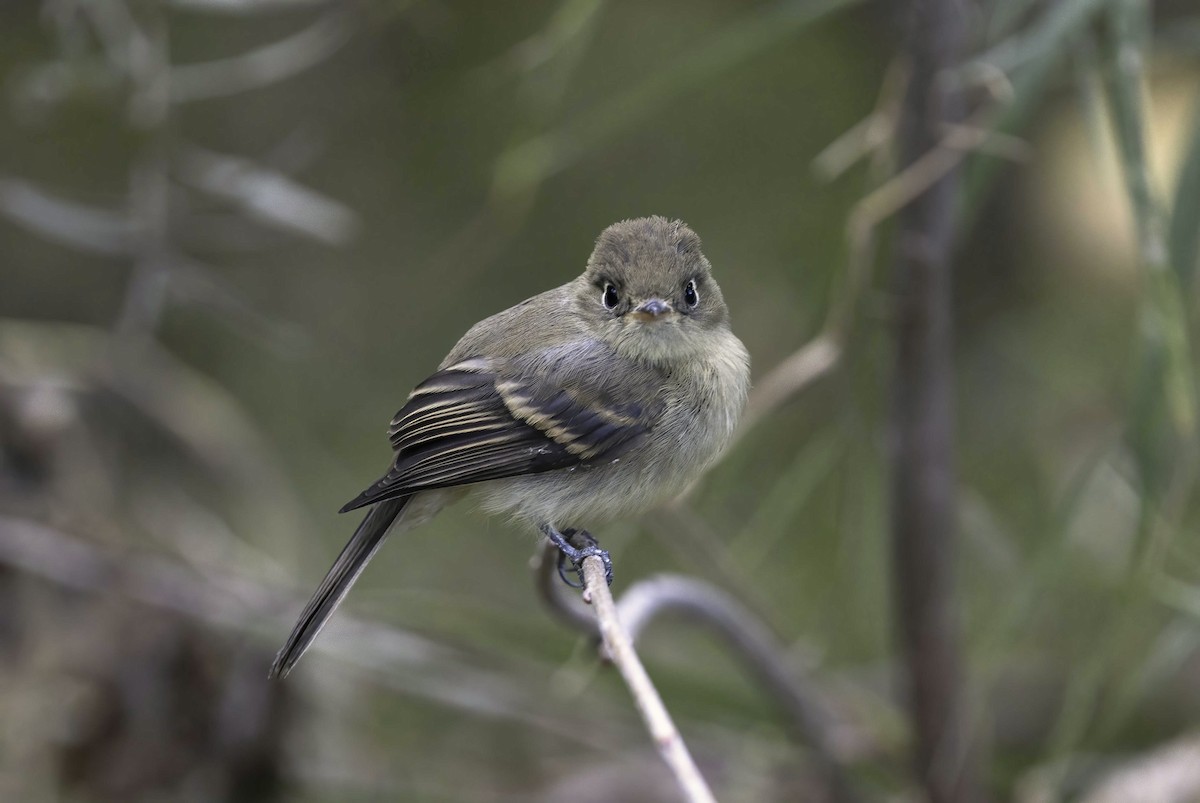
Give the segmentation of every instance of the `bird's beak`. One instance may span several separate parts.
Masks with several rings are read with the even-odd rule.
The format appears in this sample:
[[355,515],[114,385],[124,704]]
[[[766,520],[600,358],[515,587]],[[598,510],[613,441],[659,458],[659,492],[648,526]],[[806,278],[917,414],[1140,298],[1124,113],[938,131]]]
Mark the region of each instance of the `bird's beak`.
[[634,319],[643,322],[660,322],[673,316],[674,310],[669,302],[652,297],[635,307],[631,314]]

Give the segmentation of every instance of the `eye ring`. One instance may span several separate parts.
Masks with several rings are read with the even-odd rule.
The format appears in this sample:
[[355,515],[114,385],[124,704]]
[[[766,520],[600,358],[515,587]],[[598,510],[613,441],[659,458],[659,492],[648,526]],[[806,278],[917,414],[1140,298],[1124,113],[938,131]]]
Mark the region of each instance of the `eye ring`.
[[620,296],[615,286],[611,283],[605,283],[602,294],[601,301],[605,308],[611,311],[615,309],[620,302]]
[[691,308],[695,308],[699,303],[699,297],[696,285],[695,280],[690,280],[685,284],[684,291],[684,302]]

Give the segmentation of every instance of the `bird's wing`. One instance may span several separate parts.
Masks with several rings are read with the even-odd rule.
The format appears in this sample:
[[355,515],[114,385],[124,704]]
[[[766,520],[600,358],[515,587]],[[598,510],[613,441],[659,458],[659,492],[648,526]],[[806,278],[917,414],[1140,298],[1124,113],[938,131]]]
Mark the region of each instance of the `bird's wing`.
[[533,473],[613,459],[639,442],[662,410],[657,394],[660,383],[644,367],[633,365],[618,366],[625,375],[618,387],[614,381],[613,361],[599,359],[598,346],[535,361],[468,359],[444,368],[417,387],[392,422],[388,433],[396,455],[391,471],[344,507],[345,511],[423,491]]

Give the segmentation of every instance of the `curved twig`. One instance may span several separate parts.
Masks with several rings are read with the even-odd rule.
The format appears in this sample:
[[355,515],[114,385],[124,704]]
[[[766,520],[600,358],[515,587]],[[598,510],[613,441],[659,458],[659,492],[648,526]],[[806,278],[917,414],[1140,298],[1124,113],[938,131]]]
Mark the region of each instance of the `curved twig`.
[[819,694],[789,672],[781,646],[759,618],[723,591],[703,581],[679,575],[659,574],[636,583],[621,597],[618,606],[622,621],[635,644],[653,620],[664,614],[682,614],[709,628],[724,640],[766,687],[771,695],[783,703],[795,727],[805,739],[815,745],[828,743],[827,733],[832,717],[818,700]]
[[674,774],[681,789],[689,803],[715,803],[715,798],[700,773],[673,721],[635,651],[632,640],[623,627],[607,582],[606,569],[602,560],[596,556],[588,556],[583,562],[585,588],[583,598],[594,607],[599,631],[608,654],[622,675],[658,751]]
[[759,421],[809,385],[829,372],[838,364],[843,348],[841,332],[825,330],[806,343],[790,356],[781,362],[763,378],[757,381],[749,399],[739,427],[738,437],[753,428]]
[[[701,580],[674,574],[660,574],[634,583],[616,602],[619,619],[634,646],[654,619],[665,614],[682,614],[709,628],[728,645],[771,698],[779,703],[786,714],[786,726],[798,742],[808,745],[826,777],[834,801],[855,801],[861,799],[845,769],[845,756],[858,750],[857,739],[847,734],[823,700],[822,693],[793,672],[784,647],[759,617],[723,590]],[[587,637],[599,638],[598,622],[574,596],[563,593],[555,568],[559,550],[549,543],[536,558],[536,583],[540,595],[557,618]]]
[[[57,586],[101,598],[115,593],[151,608],[166,611],[223,632],[258,636],[267,627],[273,632],[290,625],[300,601],[291,592],[232,566],[217,566],[203,572],[172,558],[106,548],[41,522],[0,514],[0,567],[10,567]],[[481,667],[477,656],[407,629],[343,613],[313,650],[366,673],[379,685],[480,717],[520,723],[593,749],[606,749],[612,741],[598,738],[599,731],[564,727],[565,713],[513,679],[515,673]]]
[[338,10],[325,14],[308,27],[283,39],[239,55],[207,62],[173,66],[170,71],[171,86],[170,101],[177,104],[230,96],[277,83],[323,62],[348,42],[354,31],[353,21],[349,14]]
[[663,614],[679,613],[707,626],[727,643],[770,695],[783,706],[791,729],[798,740],[810,746],[828,781],[834,799],[840,801],[860,800],[840,758],[847,752],[842,746],[835,718],[823,701],[821,693],[790,670],[782,645],[756,615],[724,591],[704,581],[678,575],[659,574],[634,584],[621,598],[618,607],[621,620],[635,644],[652,620]]

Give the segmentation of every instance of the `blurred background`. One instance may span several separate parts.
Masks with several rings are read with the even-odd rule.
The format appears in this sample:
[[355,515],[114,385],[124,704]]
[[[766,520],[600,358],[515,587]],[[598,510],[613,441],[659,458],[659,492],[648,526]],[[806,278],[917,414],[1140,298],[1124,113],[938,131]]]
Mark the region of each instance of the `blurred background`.
[[[888,409],[892,376],[889,226],[914,175],[895,176],[895,125],[907,82],[894,4],[845,0],[494,3],[382,0],[11,0],[0,4],[0,792],[3,800],[648,801],[676,799],[624,688],[587,641],[549,614],[531,576],[534,534],[457,508],[381,551],[311,655],[284,684],[265,681],[272,653],[356,523],[334,512],[387,466],[387,420],[472,322],[580,273],[596,234],[613,220],[655,213],[685,219],[700,235],[755,366],[751,416],[734,448],[684,501],[597,533],[617,564],[615,592],[659,571],[687,574],[729,594],[776,636],[783,669],[821,716],[798,728],[773,691],[703,627],[675,617],[653,623],[640,644],[644,659],[721,801],[827,800],[830,770],[862,800],[917,800],[905,704],[898,698],[888,518]],[[1200,801],[1200,569],[1194,279],[1200,235],[1200,13],[1190,0],[982,0],[961,4],[969,46],[962,64],[944,75],[968,103],[965,124],[947,133],[945,167],[963,170],[953,280],[959,543],[955,563],[967,722],[979,746],[982,786],[993,800]]]

